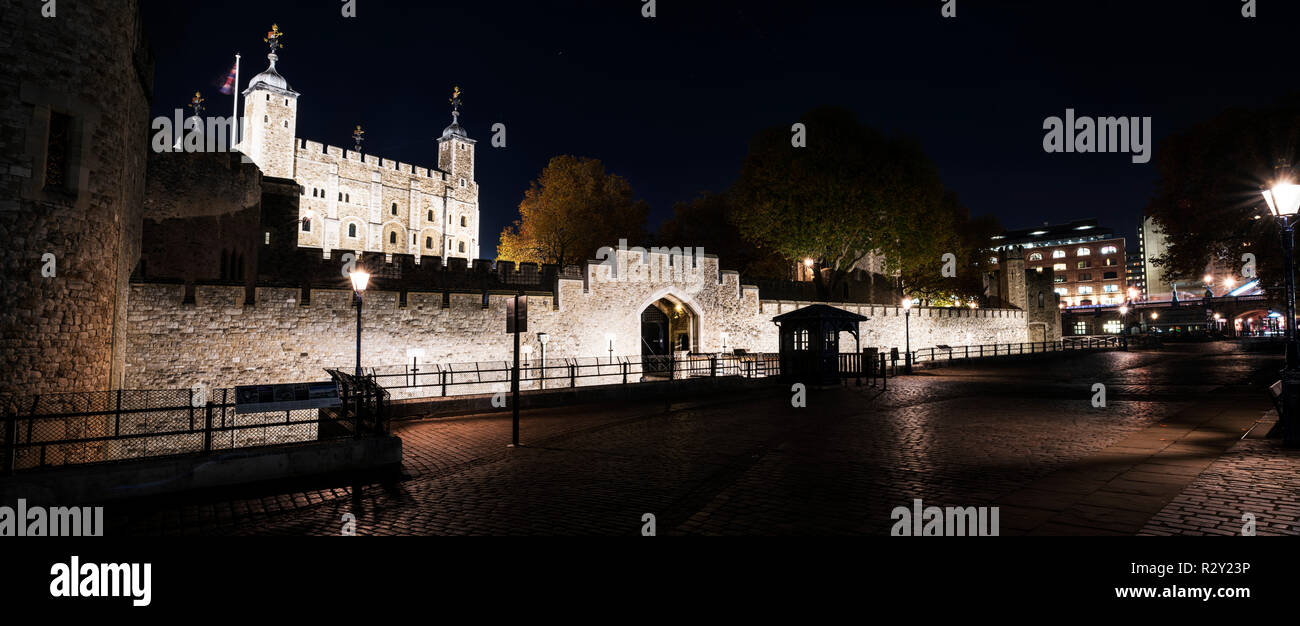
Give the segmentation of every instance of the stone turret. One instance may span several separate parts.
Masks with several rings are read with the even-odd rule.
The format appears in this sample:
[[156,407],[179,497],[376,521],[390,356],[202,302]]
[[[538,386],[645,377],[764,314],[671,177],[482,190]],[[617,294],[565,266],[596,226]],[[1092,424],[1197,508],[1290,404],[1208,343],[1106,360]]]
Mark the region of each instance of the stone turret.
[[273,27],[270,40],[272,51],[268,56],[269,68],[250,79],[249,87],[243,92],[246,136],[241,138],[240,150],[257,164],[265,176],[284,178],[294,178],[296,118],[298,92],[294,91],[276,69],[280,36],[278,28]]

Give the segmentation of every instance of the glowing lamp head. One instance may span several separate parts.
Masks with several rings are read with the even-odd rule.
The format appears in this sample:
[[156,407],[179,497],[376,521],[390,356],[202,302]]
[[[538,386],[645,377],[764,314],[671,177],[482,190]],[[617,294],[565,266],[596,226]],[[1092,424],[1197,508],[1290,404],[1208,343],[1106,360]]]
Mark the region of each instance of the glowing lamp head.
[[1213,276],[1210,274],[1206,274],[1203,278],[1203,282],[1208,285],[1212,284],[1213,282]]
[[804,261],[804,265],[807,267],[812,267],[814,263],[814,260],[810,258],[805,258]]
[[905,310],[909,310],[912,308],[914,303],[912,299],[908,298],[905,298],[902,303],[902,308]]
[[367,287],[370,274],[364,271],[358,271],[350,272],[349,276],[354,290],[358,293],[364,292]]
[[1119,311],[1121,315],[1126,315],[1128,311],[1129,310],[1127,306],[1119,306]]
[[1224,280],[1224,284],[1227,288],[1231,288],[1235,286],[1235,281],[1233,278],[1229,277]]
[[1152,312],[1151,315],[1151,319],[1156,320],[1154,319],[1158,319],[1158,313],[1156,312]]
[[1294,216],[1300,208],[1300,186],[1293,183],[1288,180],[1284,179],[1262,192],[1271,213],[1276,217],[1285,217]]

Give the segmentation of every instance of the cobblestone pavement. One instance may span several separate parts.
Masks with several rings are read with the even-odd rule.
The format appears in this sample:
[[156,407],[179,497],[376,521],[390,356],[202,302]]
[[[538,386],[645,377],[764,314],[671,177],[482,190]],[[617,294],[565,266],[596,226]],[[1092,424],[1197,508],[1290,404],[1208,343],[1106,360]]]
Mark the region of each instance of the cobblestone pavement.
[[[869,386],[810,390],[807,408],[792,408],[787,390],[713,399],[711,404],[616,406],[585,406],[524,412],[522,448],[509,449],[509,414],[403,422],[394,427],[404,442],[406,480],[389,486],[372,485],[213,501],[158,504],[109,514],[110,531],[120,534],[339,534],[346,513],[355,515],[357,534],[640,534],[646,512],[654,515],[658,534],[889,534],[892,509],[922,499],[925,506],[1000,506],[1004,534],[1134,534],[1166,505],[1198,512],[1198,500],[1185,499],[1222,464],[1240,456],[1241,467],[1221,470],[1225,476],[1262,464],[1293,477],[1300,461],[1246,441],[1217,459],[1269,405],[1261,390],[1277,361],[1212,344],[1168,347],[1162,351],[1072,354],[942,366],[890,380],[887,391]],[[1280,479],[1268,502],[1294,519],[1296,493]],[[1217,498],[1251,498],[1255,484],[1239,479],[1223,480]],[[1106,407],[1094,408],[1092,384],[1106,384]]]

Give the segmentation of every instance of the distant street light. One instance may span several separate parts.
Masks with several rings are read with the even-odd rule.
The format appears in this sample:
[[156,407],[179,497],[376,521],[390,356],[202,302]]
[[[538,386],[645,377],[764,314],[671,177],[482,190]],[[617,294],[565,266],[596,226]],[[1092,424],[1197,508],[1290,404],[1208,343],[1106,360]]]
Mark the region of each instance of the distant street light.
[[1294,242],[1294,219],[1300,208],[1300,186],[1293,183],[1279,168],[1280,175],[1272,187],[1261,192],[1270,210],[1281,226],[1281,239],[1284,255],[1285,299],[1286,308],[1285,323],[1286,348],[1285,366],[1281,373],[1283,389],[1282,394],[1284,444],[1291,446],[1300,446],[1300,349],[1297,345],[1295,322],[1295,298],[1293,250]]
[[357,313],[356,336],[356,350],[355,373],[356,377],[361,377],[362,373],[361,364],[361,334],[363,293],[367,287],[370,276],[367,272],[358,270],[350,273],[349,275],[354,291],[355,296]]
[[910,351],[910,311],[914,303],[911,298],[905,298],[901,304],[905,312],[905,371],[908,375],[912,373],[912,355]]
[[1127,314],[1130,308],[1126,305],[1121,305],[1119,308],[1121,319],[1122,328],[1121,329],[1121,343],[1122,349],[1127,350],[1128,348],[1127,336],[1128,332],[1127,319]]

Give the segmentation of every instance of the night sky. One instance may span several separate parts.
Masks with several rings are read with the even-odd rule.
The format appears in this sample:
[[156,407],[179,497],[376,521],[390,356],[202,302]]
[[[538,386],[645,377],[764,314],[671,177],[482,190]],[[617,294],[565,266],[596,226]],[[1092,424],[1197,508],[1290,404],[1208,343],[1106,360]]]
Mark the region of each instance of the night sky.
[[[1156,139],[1231,107],[1267,105],[1292,87],[1298,13],[1294,0],[1258,0],[1258,18],[1243,19],[1240,0],[1017,2],[957,1],[957,19],[941,18],[942,0],[868,0],[850,3],[657,0],[657,18],[642,18],[640,0],[501,2],[467,0],[462,2],[357,0],[358,18],[341,17],[341,0],[188,2],[143,0],[146,30],[157,58],[153,115],[169,115],[200,89],[212,114],[229,115],[231,99],[217,91],[237,52],[242,53],[241,88],[267,65],[262,37],[274,21],[286,32],[278,68],[300,96],[297,136],[349,148],[351,130],[359,122],[367,132],[364,152],[421,166],[436,166],[436,138],[451,119],[447,102],[453,84],[463,89],[463,124],[479,144],[477,167],[482,215],[482,256],[492,258],[500,229],[514,219],[523,192],[553,155],[568,154],[599,158],[652,206],[650,229],[670,215],[673,203],[731,185],[753,133],[764,126],[788,126],[808,109],[827,104],[854,109],[865,124],[916,137],[939,166],[944,180],[976,214],[995,213],[1009,229],[1094,216],[1130,239],[1156,182],[1155,163],[1133,165],[1128,154],[1045,154],[1043,120],[1073,107],[1080,116],[1152,116]],[[508,147],[490,148],[490,128],[495,121],[507,124]]]

